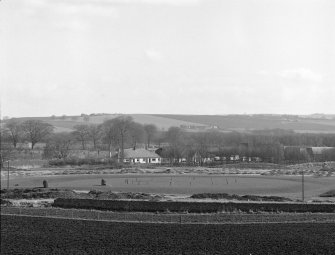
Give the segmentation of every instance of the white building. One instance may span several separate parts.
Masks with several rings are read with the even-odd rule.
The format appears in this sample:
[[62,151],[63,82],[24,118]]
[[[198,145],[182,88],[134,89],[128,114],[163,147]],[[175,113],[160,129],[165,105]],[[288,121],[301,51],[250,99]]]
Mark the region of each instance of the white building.
[[126,163],[139,163],[156,164],[160,164],[161,162],[161,158],[159,155],[152,151],[147,150],[143,148],[132,148],[130,149],[125,149],[124,152],[124,157],[123,162]]

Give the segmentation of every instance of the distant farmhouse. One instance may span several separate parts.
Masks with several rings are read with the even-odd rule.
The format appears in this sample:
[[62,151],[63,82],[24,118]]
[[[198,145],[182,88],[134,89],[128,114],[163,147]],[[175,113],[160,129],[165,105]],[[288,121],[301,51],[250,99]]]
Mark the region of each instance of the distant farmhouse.
[[301,151],[303,151],[305,150],[311,158],[312,160],[317,161],[322,161],[323,159],[324,154],[334,149],[334,147],[307,147],[305,148],[301,148]]
[[290,154],[295,158],[297,158],[297,155],[302,154],[307,155],[310,161],[322,161],[326,160],[327,156],[327,154],[334,152],[335,148],[335,147],[317,147],[297,146],[284,146],[284,150],[285,154],[291,153]]
[[157,154],[155,152],[147,150],[143,148],[131,148],[129,149],[125,149],[124,152],[124,157],[123,162],[126,163],[139,163],[156,164],[160,164],[161,162],[161,157]]

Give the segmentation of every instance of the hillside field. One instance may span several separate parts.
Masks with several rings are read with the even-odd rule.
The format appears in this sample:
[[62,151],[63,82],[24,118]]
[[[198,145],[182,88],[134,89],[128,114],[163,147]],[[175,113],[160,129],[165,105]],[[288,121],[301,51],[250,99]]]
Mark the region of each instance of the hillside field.
[[244,131],[253,130],[274,129],[278,129],[293,130],[297,132],[328,133],[335,133],[335,119],[324,119],[302,118],[301,117],[293,118],[292,116],[268,115],[261,115],[263,116],[255,115],[183,115],[173,115],[165,114],[163,115],[154,115],[156,116],[185,121],[193,122],[205,125],[216,126],[222,129],[227,130]]
[[[73,126],[81,124],[101,124],[106,120],[115,118],[122,115],[120,114],[103,114],[105,115],[90,116],[89,121],[85,121],[83,117],[79,116],[66,116],[61,118],[59,117],[54,118],[48,117],[43,117],[19,118],[19,120],[36,119],[44,121],[54,126],[55,128],[55,132],[69,132],[73,131]],[[169,118],[161,117],[148,114],[129,114],[125,116],[131,116],[135,122],[142,124],[154,124],[161,130],[166,130],[172,126],[191,125],[205,126],[205,125],[197,123]]]
[[196,126],[196,129],[188,129],[191,131],[202,130],[198,128],[202,126],[209,128],[215,126],[222,131],[243,131],[273,129],[278,129],[293,130],[297,132],[326,133],[335,133],[335,119],[321,119],[309,117],[297,117],[286,115],[202,115],[184,115],[162,114],[102,114],[89,116],[89,120],[85,122],[84,117],[78,116],[48,117],[40,117],[18,118],[22,120],[32,119],[37,119],[45,121],[54,126],[56,132],[70,132],[76,124],[101,124],[104,120],[115,118],[122,115],[131,116],[135,122],[142,124],[154,124],[161,130],[166,130],[170,127],[175,126]]

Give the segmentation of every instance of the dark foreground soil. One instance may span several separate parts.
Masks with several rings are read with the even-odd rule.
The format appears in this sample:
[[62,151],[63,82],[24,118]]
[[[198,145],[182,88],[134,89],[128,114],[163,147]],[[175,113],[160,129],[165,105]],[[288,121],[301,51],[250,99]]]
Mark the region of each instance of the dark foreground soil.
[[1,215],[1,254],[249,254],[334,254],[335,248],[335,223],[291,223],[269,224],[232,224],[222,225],[174,224],[118,223],[80,220],[41,218],[18,216],[9,216]]

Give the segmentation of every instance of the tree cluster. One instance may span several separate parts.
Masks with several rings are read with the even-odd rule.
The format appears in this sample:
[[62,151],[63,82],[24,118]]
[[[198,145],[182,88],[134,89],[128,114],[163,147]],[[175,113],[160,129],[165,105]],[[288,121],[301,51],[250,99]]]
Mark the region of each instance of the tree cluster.
[[38,120],[33,119],[24,121],[20,121],[13,119],[6,123],[5,128],[1,132],[3,141],[8,141],[12,144],[14,148],[17,148],[18,143],[27,141],[31,143],[31,149],[34,149],[34,146],[39,142],[46,141],[49,136],[53,133],[54,127],[48,123]]
[[165,131],[159,131],[156,126],[151,124],[143,125],[135,122],[131,117],[121,116],[113,119],[106,120],[101,124],[86,123],[73,126],[74,131],[70,133],[53,133],[53,127],[49,124],[39,120],[32,120],[20,121],[13,119],[6,122],[5,129],[1,129],[1,142],[6,141],[11,143],[12,147],[2,146],[1,158],[9,157],[12,149],[17,147],[18,143],[26,141],[31,142],[31,150],[39,142],[45,142],[44,156],[48,158],[64,159],[69,156],[71,149],[78,147],[82,150],[94,149],[108,151],[110,158],[114,156],[114,152],[118,149],[118,157],[122,160],[124,156],[124,149],[139,146],[148,148],[153,145],[161,148],[158,152],[161,156],[168,159],[172,162],[178,162],[182,160],[191,163],[196,156],[201,164],[208,158],[219,157],[220,159],[228,158],[232,155],[239,155],[239,157],[258,157],[268,162],[278,163],[289,162],[306,162],[316,160],[335,160],[335,149],[325,151],[319,158],[315,158],[310,151],[299,149],[303,147],[322,146],[335,147],[335,134],[302,134],[284,130],[269,130],[253,131],[248,133],[211,131],[203,132],[189,132],[177,127],[172,127]]
[[148,148],[155,139],[158,132],[156,126],[150,124],[146,125],[142,125],[133,121],[132,117],[122,116],[110,120],[106,120],[101,124],[83,124],[75,125],[72,134],[61,133],[53,135],[48,142],[44,153],[46,157],[61,158],[66,158],[69,154],[70,150],[75,144],[79,142],[82,150],[92,149],[97,150],[105,150],[109,151],[109,157],[112,157],[115,150],[119,148],[119,156],[121,160],[124,156],[124,149],[130,147],[136,147],[138,143],[145,143]]

